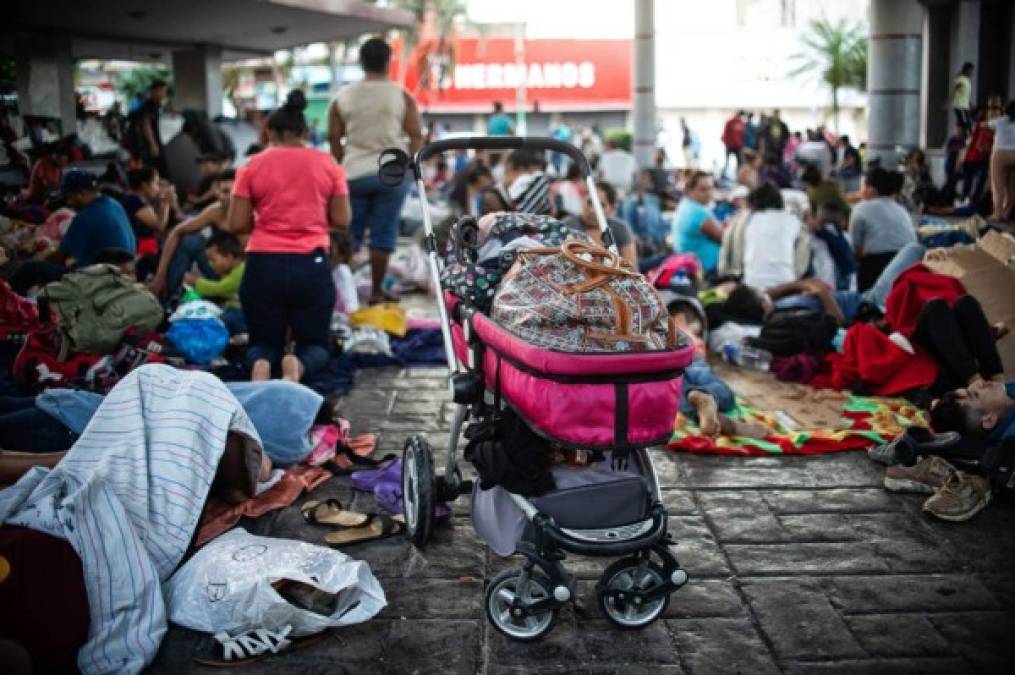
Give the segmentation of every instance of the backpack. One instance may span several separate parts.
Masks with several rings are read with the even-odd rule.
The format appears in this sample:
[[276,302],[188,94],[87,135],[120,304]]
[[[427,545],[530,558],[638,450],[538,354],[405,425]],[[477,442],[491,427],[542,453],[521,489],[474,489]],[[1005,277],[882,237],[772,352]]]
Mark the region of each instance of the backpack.
[[96,264],[65,275],[62,280],[45,285],[40,297],[57,316],[59,330],[64,339],[61,348],[61,359],[71,352],[106,354],[113,352],[120,343],[126,332],[133,327],[137,334],[147,334],[155,331],[163,320],[164,312],[157,298],[144,287],[121,273],[116,266],[105,264]]
[[746,339],[748,345],[765,350],[776,356],[791,356],[801,353],[822,354],[832,350],[832,342],[838,330],[838,325],[834,317],[820,310],[805,308],[783,308],[772,311],[765,319],[759,336]]

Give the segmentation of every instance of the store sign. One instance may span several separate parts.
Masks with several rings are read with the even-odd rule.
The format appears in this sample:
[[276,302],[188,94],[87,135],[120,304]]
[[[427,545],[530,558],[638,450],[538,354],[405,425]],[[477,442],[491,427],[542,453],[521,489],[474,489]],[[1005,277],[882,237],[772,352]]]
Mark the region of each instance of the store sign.
[[[501,100],[509,112],[514,109],[517,88],[524,83],[528,108],[532,109],[536,103],[542,111],[630,109],[632,96],[632,45],[630,40],[525,40],[522,62],[517,61],[514,39],[509,38],[467,39],[419,44],[410,57],[405,83],[425,112],[487,112],[494,100]],[[398,73],[398,63],[393,63],[392,74]]]

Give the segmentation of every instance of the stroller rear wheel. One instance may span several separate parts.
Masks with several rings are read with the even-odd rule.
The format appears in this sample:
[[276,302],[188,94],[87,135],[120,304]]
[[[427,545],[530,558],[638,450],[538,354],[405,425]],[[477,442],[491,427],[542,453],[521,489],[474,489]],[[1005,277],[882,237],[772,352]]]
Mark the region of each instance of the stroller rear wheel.
[[427,440],[421,436],[411,436],[406,441],[403,454],[402,473],[402,487],[406,530],[414,545],[420,548],[424,547],[430,538],[434,520],[435,498],[435,476],[433,451]]
[[[485,594],[485,609],[488,619],[495,628],[508,637],[520,641],[532,641],[540,639],[551,630],[556,620],[558,612],[552,593],[552,584],[546,576],[534,571],[527,573],[519,569],[510,569],[501,573],[490,582]],[[539,610],[530,610],[533,603],[546,603],[554,606]]]
[[614,624],[623,629],[637,629],[648,625],[657,619],[665,610],[669,602],[669,593],[650,599],[643,598],[642,594],[655,590],[666,584],[666,578],[660,565],[637,556],[633,556],[616,561],[606,569],[598,586],[598,603],[605,616]]

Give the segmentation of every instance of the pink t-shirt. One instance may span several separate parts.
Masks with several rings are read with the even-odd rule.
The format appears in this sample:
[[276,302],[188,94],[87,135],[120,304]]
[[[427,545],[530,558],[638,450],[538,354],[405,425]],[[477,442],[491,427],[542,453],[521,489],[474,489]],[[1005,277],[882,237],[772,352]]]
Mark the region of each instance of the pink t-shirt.
[[318,249],[328,250],[330,245],[327,211],[331,197],[349,194],[345,169],[334,161],[331,155],[311,148],[301,147],[271,147],[250,158],[246,165],[238,169],[233,192],[233,196],[251,199],[254,212],[254,225],[246,250],[250,253],[308,253]]

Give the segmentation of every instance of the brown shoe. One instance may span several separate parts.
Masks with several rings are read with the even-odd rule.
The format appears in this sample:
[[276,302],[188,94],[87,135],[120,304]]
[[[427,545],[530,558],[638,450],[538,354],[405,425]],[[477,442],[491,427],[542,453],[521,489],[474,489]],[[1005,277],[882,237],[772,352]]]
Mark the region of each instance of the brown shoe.
[[887,468],[884,480],[884,489],[895,492],[913,492],[930,494],[945,484],[948,479],[957,470],[945,460],[937,456],[929,456],[912,466],[891,466]]
[[956,471],[937,492],[924,503],[923,510],[941,519],[956,522],[967,521],[989,504],[992,497],[989,481],[983,477]]

